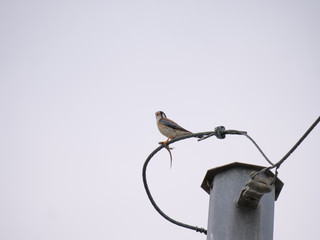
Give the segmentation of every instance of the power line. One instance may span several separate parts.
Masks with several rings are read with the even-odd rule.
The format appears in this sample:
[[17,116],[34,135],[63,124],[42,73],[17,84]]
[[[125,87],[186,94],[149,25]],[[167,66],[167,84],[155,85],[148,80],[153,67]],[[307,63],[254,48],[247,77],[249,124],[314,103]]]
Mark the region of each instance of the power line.
[[276,168],[275,171],[275,176],[273,182],[274,182],[278,174],[278,170],[282,164],[297,148],[304,140],[314,128],[320,121],[320,115],[316,120],[308,129],[303,135],[297,142],[288,152],[288,153],[276,163],[269,167],[265,168],[258,172],[253,176],[251,177],[253,178],[258,174],[274,168]]
[[284,161],[291,155],[302,142],[309,134],[319,122],[320,120],[320,115],[317,119],[309,128],[298,141],[289,151],[282,159],[272,166],[276,166],[278,169]]

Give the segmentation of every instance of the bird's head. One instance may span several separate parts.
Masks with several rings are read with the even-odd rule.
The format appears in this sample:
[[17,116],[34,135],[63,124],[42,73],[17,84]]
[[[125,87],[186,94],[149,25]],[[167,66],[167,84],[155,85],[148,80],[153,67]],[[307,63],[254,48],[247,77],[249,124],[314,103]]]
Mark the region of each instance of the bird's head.
[[166,118],[166,116],[164,112],[160,111],[156,112],[155,115],[157,120],[162,118]]

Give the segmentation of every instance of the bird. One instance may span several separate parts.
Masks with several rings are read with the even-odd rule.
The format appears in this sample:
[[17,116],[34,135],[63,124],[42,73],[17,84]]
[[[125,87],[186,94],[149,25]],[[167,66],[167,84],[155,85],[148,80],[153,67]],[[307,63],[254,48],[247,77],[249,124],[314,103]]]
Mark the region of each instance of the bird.
[[168,138],[165,142],[162,142],[165,146],[166,147],[169,140],[173,140],[173,139],[187,135],[191,134],[193,133],[183,128],[173,121],[167,118],[165,113],[162,111],[158,111],[155,113],[157,125],[160,132],[162,134]]

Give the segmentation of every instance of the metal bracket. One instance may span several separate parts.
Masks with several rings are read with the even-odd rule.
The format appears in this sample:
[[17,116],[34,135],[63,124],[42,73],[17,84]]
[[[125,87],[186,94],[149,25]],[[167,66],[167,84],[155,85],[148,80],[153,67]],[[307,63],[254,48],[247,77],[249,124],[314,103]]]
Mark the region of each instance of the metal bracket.
[[261,176],[261,174],[254,174],[257,172],[252,172],[250,175],[251,179],[245,185],[242,189],[239,198],[237,202],[237,207],[241,206],[255,208],[259,205],[260,200],[265,193],[267,193],[271,192],[272,188],[272,183],[273,179],[274,178],[270,177],[269,178]]

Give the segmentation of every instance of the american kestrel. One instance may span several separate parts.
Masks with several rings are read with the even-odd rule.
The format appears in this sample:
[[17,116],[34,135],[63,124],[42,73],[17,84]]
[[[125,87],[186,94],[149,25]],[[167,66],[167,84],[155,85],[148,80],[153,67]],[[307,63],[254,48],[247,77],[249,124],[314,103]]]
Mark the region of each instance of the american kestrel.
[[157,125],[160,132],[162,134],[168,138],[165,142],[163,142],[165,146],[170,139],[172,140],[178,137],[184,136],[190,134],[192,134],[193,133],[183,128],[173,121],[167,118],[164,112],[160,111],[159,111],[155,113],[156,117]]

